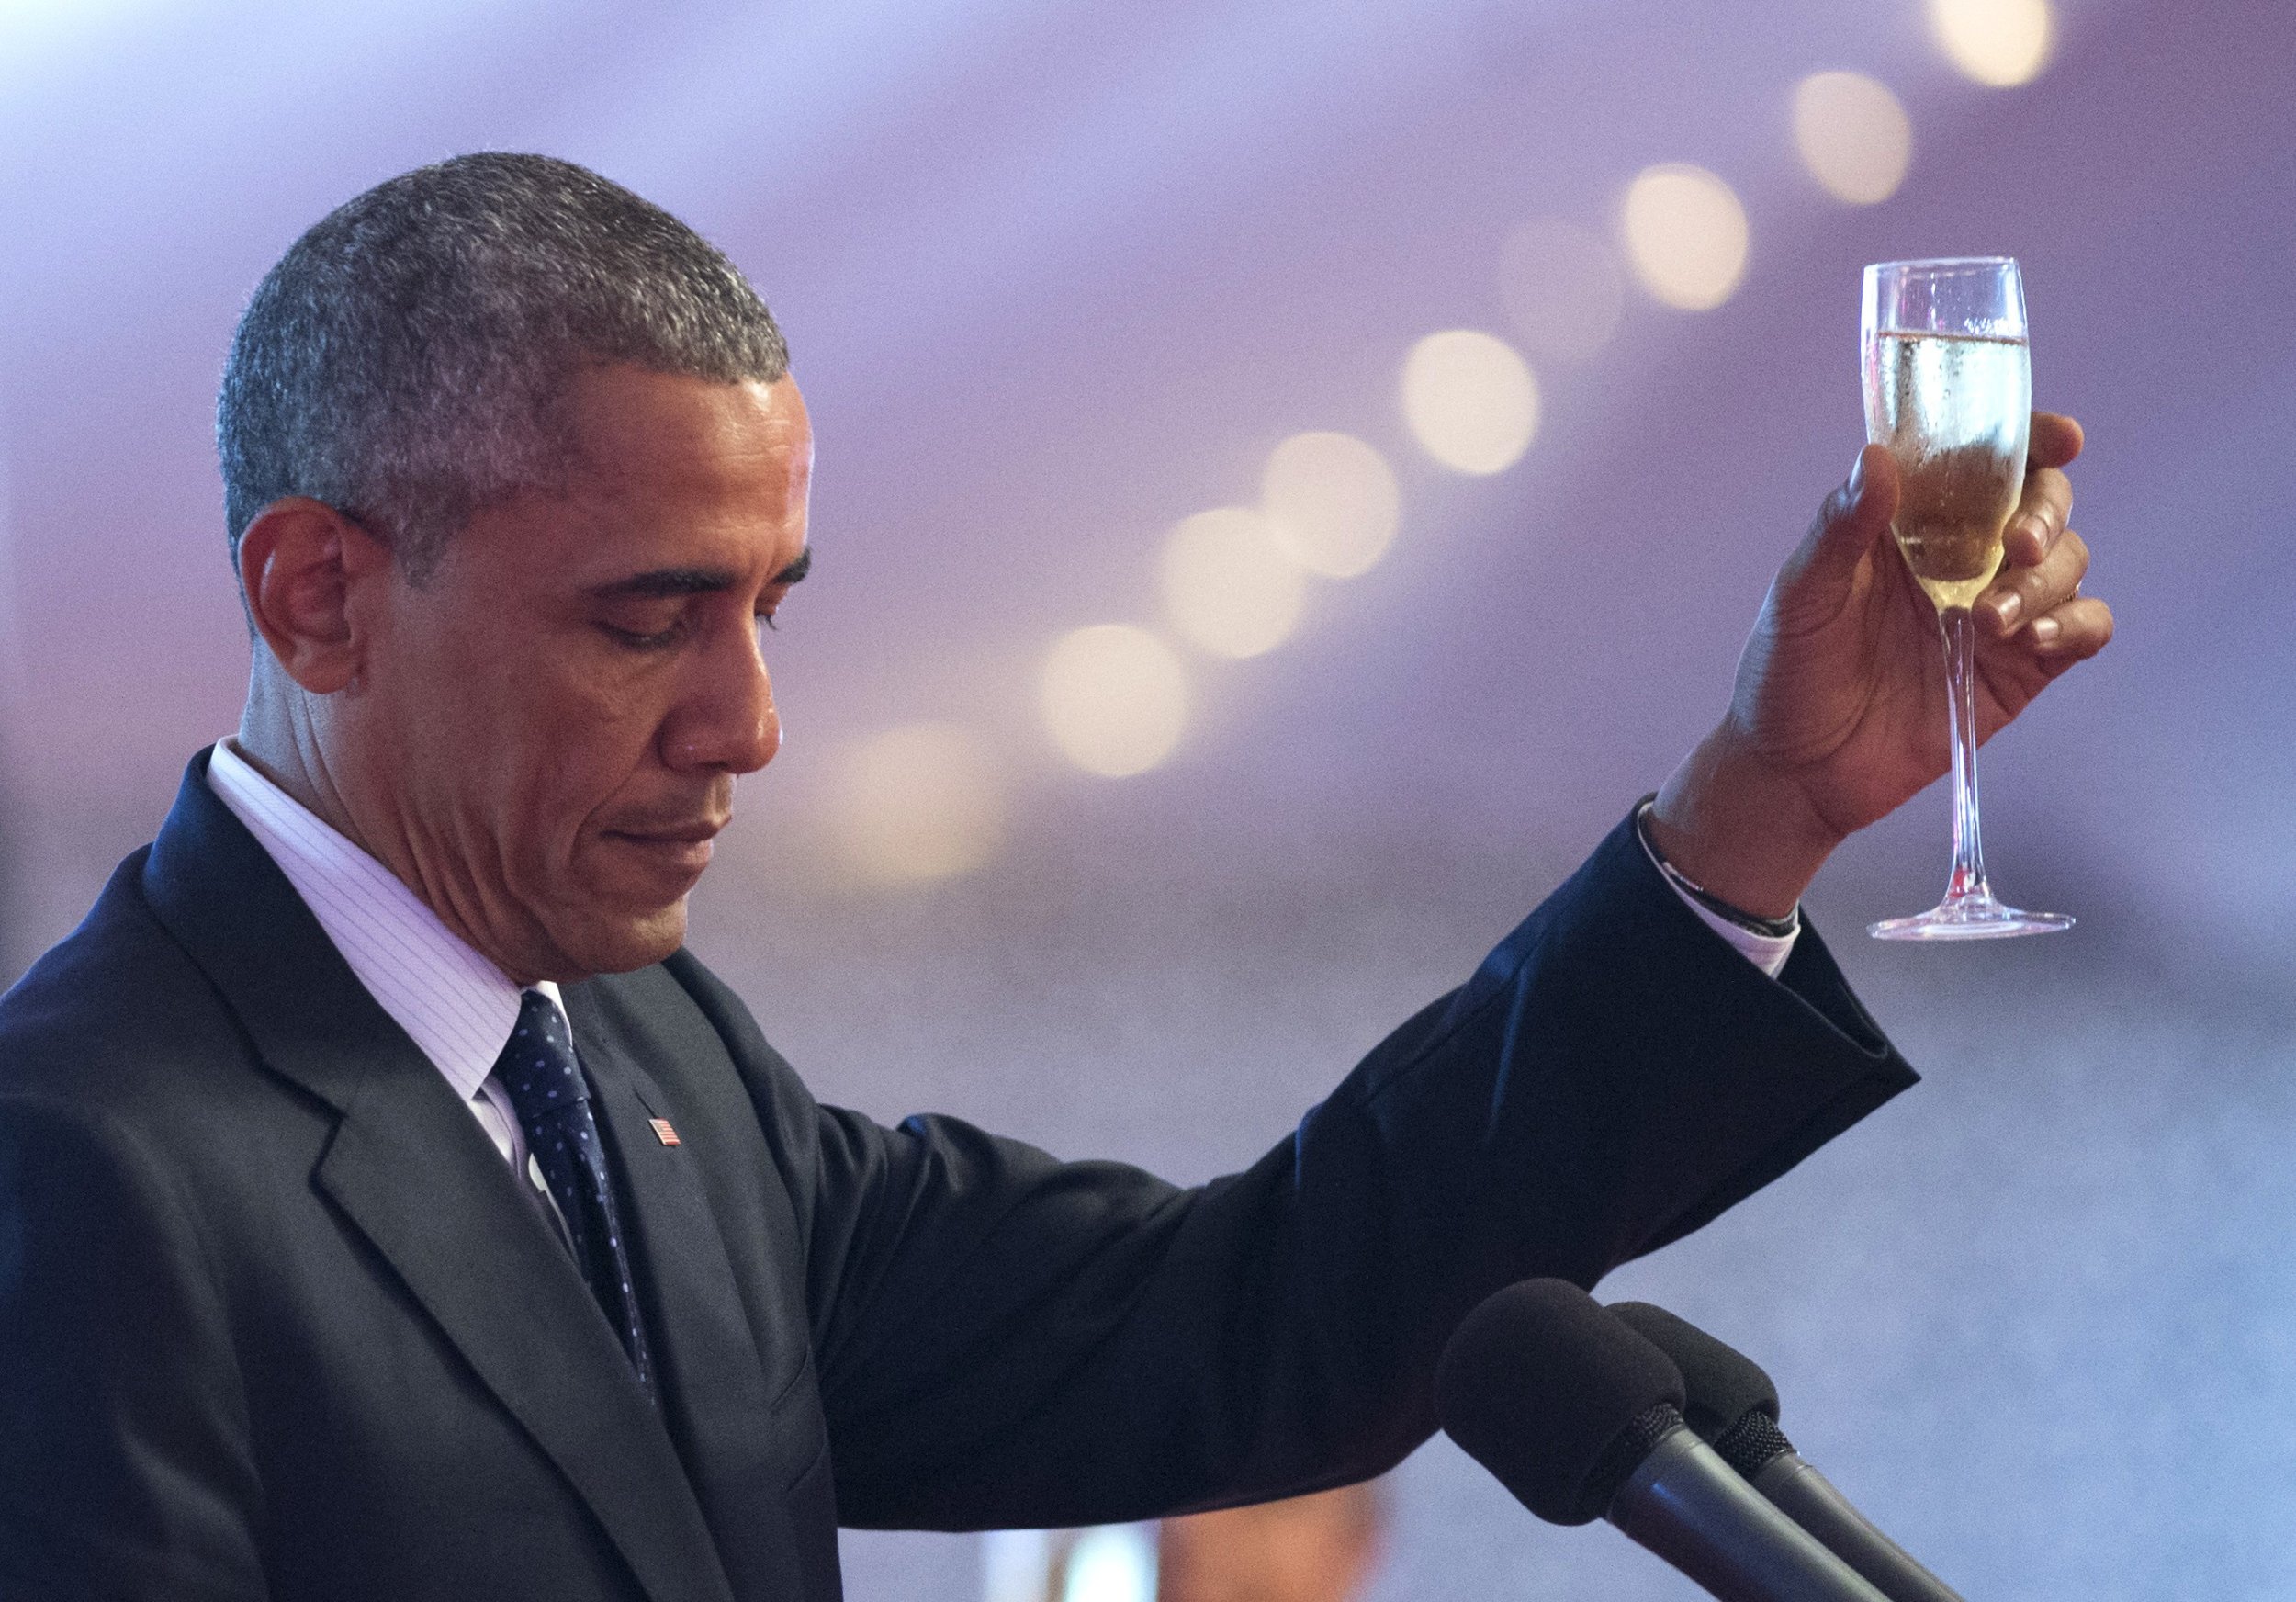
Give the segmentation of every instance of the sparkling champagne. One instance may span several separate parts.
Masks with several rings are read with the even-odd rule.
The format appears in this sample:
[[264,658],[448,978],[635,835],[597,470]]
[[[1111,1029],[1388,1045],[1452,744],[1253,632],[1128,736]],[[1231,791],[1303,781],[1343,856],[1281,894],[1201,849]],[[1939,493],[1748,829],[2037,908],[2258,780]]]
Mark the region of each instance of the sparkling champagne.
[[1883,331],[1870,343],[1866,378],[1869,437],[1889,447],[1901,471],[1901,498],[1892,532],[1908,567],[1940,612],[1970,606],[1992,581],[2002,560],[2002,535],[2020,496],[2032,409],[2029,354],[2026,340],[1968,334]]
[[1953,782],[1953,852],[1946,895],[1929,912],[1873,923],[1868,932],[1882,939],[1955,940],[2037,933],[2070,928],[2073,919],[2059,914],[2024,911],[1998,901],[1989,886],[1982,852],[1977,777],[1976,624],[1970,607],[2000,567],[2005,525],[2018,504],[2029,445],[2031,383],[2022,274],[2010,257],[1979,257],[1873,264],[1864,271],[1860,331],[1869,441],[1887,446],[1899,470],[1901,496],[1893,531],[1904,558],[1935,606],[1946,660],[1946,709]]

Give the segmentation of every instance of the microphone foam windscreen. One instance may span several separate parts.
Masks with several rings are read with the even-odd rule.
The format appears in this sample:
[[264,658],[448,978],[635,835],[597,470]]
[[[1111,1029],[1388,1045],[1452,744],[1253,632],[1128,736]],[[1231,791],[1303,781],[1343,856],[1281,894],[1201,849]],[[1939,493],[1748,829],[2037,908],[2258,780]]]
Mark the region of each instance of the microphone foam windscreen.
[[1530,1280],[1507,1287],[1487,1299],[1462,1321],[1443,1352],[1436,1374],[1436,1406],[1445,1431],[1539,1517],[1559,1524],[1581,1524],[1602,1515],[1621,1478],[1640,1461],[1618,1464],[1607,1448],[1659,1407],[1679,1407],[1685,1399],[1682,1377],[1663,1353],[1611,1315],[1578,1287],[1558,1280]]
[[1626,1302],[1610,1305],[1608,1312],[1665,1353],[1682,1374],[1687,1397],[1684,1414],[1688,1425],[1710,1444],[1750,1412],[1759,1413],[1775,1424],[1781,1408],[1774,1383],[1760,1365],[1722,1341],[1668,1311],[1649,1303]]

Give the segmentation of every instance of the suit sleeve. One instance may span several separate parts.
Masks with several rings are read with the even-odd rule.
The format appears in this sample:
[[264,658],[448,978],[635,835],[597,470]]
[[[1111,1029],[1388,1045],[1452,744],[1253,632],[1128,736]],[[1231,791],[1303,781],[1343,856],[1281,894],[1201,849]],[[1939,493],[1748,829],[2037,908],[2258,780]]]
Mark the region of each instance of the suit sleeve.
[[130,1139],[88,1115],[32,1098],[0,1098],[0,1593],[9,1602],[102,1598],[180,1602],[256,1602],[268,1593],[247,1514],[260,1504],[238,1371],[194,1226]]
[[1623,826],[1467,980],[1386,1038],[1285,1141],[1245,1172],[1185,1190],[1122,1164],[1064,1163],[951,1118],[913,1118],[894,1130],[811,1101],[762,1040],[735,1041],[768,1119],[778,1119],[808,1241],[808,1295],[842,1523],[909,1528],[1064,1527],[1281,1496],[1365,1478],[1391,1467],[1434,1431],[1432,1371],[1449,1331],[1489,1292],[1527,1275],[1562,1276],[1582,1285],[1709,1221],[1915,1080],[1859,1006],[1814,931],[1806,928],[1781,980],[1770,980],[1690,914]]

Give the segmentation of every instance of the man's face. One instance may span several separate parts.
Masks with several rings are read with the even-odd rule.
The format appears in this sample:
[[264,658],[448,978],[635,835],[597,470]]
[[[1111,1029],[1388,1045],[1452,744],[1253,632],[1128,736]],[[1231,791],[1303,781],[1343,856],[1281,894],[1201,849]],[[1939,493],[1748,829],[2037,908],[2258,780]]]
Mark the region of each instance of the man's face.
[[794,382],[723,384],[617,367],[595,369],[576,383],[568,408],[579,459],[565,493],[524,495],[474,515],[420,588],[397,577],[354,614],[369,642],[346,716],[351,808],[360,830],[457,931],[520,982],[628,970],[664,958],[683,942],[686,900],[731,812],[735,778],[770,762],[782,738],[759,634],[804,570],[811,434]]

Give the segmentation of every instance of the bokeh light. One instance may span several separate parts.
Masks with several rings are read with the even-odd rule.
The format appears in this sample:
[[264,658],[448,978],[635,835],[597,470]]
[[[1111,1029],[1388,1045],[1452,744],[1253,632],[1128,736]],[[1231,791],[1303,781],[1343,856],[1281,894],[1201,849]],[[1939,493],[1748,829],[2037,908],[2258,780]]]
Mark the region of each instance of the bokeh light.
[[1060,1602],[1154,1602],[1157,1586],[1156,1553],[1150,1528],[1138,1526],[1108,1526],[1088,1529],[1079,1536],[1069,1555]]
[[1297,625],[1305,595],[1300,566],[1292,560],[1265,516],[1244,509],[1226,508],[1195,514],[1173,527],[1163,550],[1160,578],[1167,615],[1185,638],[1213,655],[1239,659],[1260,655],[1287,638]]
[[1400,523],[1400,493],[1395,474],[1383,456],[1367,443],[1345,433],[1319,431],[1296,434],[1282,442],[1271,455],[1263,477],[1261,506],[1282,549],[1300,567],[1325,577],[1348,578],[1368,571],[1388,551]]
[[1950,62],[1965,76],[1981,85],[2006,88],[2030,82],[2046,67],[2054,41],[2054,22],[2048,0],[1930,0],[1930,14],[1933,33]]
[[1622,219],[1628,257],[1640,282],[1660,302],[1683,310],[1708,310],[1728,301],[1743,276],[1749,251],[1749,229],[1744,209],[1729,186],[1711,172],[1687,164],[1666,164],[1647,168],[1633,180],[1626,192]]
[[1004,834],[1004,786],[996,762],[981,736],[958,723],[923,722],[895,727],[848,749],[838,762],[837,826],[847,858],[867,879],[891,884],[929,881],[968,874],[986,862]]
[[1911,123],[1902,105],[1887,86],[1870,77],[1851,72],[1821,72],[1803,79],[1795,91],[1793,113],[1795,138],[1804,164],[1819,184],[1835,197],[1854,204],[1874,204],[1888,197],[1900,185],[1908,168],[1912,148]]
[[1052,1557],[1051,1533],[1041,1529],[988,1530],[982,1533],[983,1602],[1043,1602]]
[[1509,344],[1489,333],[1469,330],[1451,330],[1429,335],[1415,344],[1405,362],[1401,389],[1404,414],[1413,436],[1435,461],[1462,473],[1483,475],[1499,472],[1520,458],[1536,433],[1540,412],[1538,389],[1528,364]]
[[1512,231],[1502,244],[1499,287],[1512,322],[1533,355],[1571,361],[1584,360],[1601,349],[1615,333],[1625,303],[1625,278],[1610,244],[1593,230],[1558,219],[1538,219],[1523,223]]
[[1048,730],[1069,759],[1088,772],[1109,777],[1129,776],[1155,767],[1168,756],[1177,741],[1187,713],[1187,686],[1183,665],[1169,645],[1142,628],[1123,625],[1101,625],[1081,628],[1061,638],[1047,658],[1041,680],[1041,707]]

